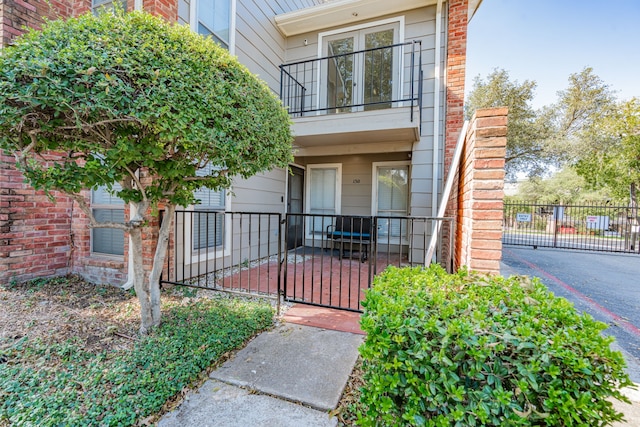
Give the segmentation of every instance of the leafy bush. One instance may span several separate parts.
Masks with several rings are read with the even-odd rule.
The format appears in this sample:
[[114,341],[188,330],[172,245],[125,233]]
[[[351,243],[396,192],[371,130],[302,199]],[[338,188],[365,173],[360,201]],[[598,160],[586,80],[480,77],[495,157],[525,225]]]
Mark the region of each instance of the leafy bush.
[[404,269],[390,268],[377,278],[363,303],[365,310],[361,323],[367,337],[361,348],[365,386],[361,394],[362,412],[358,418],[361,425],[502,426],[528,426],[533,425],[566,426],[578,425],[601,426],[622,418],[622,414],[616,412],[608,398],[628,401],[617,388],[633,384],[624,370],[625,363],[621,354],[608,348],[613,338],[600,335],[607,326],[584,314],[578,314],[567,300],[553,296],[537,279],[485,277],[463,271],[451,276],[437,265],[427,269]]
[[0,355],[7,360],[0,365],[0,425],[4,419],[16,426],[102,425],[109,426],[132,426],[139,420],[160,410],[168,399],[176,395],[196,380],[225,353],[243,344],[248,338],[272,324],[273,312],[270,305],[253,303],[232,299],[203,299],[184,305],[165,306],[166,314],[162,326],[153,334],[138,341],[132,351],[103,352],[96,355],[86,351],[82,340],[72,339],[52,345],[26,339]]

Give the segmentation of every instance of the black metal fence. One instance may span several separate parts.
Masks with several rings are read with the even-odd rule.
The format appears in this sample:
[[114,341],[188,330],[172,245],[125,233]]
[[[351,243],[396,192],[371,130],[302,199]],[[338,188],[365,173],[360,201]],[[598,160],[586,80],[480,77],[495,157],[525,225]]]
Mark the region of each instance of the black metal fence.
[[637,208],[605,204],[561,205],[525,202],[510,202],[504,204],[503,235],[502,242],[506,245],[515,245],[528,246],[611,252],[640,253],[640,242],[639,235],[640,227]]
[[333,55],[326,57],[280,65],[281,73],[280,96],[285,106],[294,117],[301,117],[310,113],[335,113],[389,108],[400,105],[411,106],[411,120],[413,121],[413,107],[421,106],[422,76],[421,41],[416,40],[410,42]]
[[[162,283],[277,297],[281,295],[290,301],[356,311],[360,311],[365,290],[371,286],[374,276],[388,266],[418,266],[438,262],[450,270],[454,231],[451,218],[322,215],[237,212],[177,211]],[[435,230],[439,233],[434,259],[426,259],[431,236]]]
[[[449,270],[452,264],[451,251],[453,245],[454,223],[451,218],[388,216],[343,216],[312,214],[287,214],[287,242],[295,242],[296,248],[289,251],[288,259],[284,266],[284,294],[289,301],[356,311],[362,311],[361,301],[364,297],[364,291],[370,287],[375,276],[389,266],[423,266],[436,261]],[[434,261],[426,258],[431,234],[439,229]]]
[[275,296],[280,294],[281,284],[280,262],[283,250],[282,233],[282,215],[278,213],[195,211],[176,211],[163,282],[194,287]]

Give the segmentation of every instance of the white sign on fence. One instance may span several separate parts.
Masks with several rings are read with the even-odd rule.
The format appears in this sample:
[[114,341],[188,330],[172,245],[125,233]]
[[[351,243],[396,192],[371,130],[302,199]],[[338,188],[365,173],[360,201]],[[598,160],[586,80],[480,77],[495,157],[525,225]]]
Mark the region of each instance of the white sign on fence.
[[517,222],[531,222],[532,217],[530,213],[518,213],[517,212],[516,217]]
[[609,216],[587,216],[586,221],[587,229],[600,230],[607,230],[609,227]]

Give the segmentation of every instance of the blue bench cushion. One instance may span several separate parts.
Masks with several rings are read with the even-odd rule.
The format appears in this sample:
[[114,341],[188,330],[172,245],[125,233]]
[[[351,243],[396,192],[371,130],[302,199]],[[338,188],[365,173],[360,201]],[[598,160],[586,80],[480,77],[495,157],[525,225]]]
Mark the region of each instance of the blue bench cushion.
[[371,236],[370,233],[366,233],[339,231],[335,231],[331,233],[331,238],[336,239],[345,238],[349,238],[360,239],[369,240]]

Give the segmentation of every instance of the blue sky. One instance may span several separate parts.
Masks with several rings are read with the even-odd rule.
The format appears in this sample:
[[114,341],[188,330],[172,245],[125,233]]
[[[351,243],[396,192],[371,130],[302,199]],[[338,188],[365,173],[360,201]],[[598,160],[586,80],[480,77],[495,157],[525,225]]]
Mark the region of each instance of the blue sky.
[[508,70],[512,81],[535,80],[538,84],[533,106],[539,108],[557,101],[556,92],[567,88],[569,75],[580,71],[587,65],[614,90],[619,99],[628,99],[635,96],[640,98],[640,0],[484,0],[469,26],[467,53],[467,92],[471,89],[473,78],[478,75],[485,77],[495,68]]

